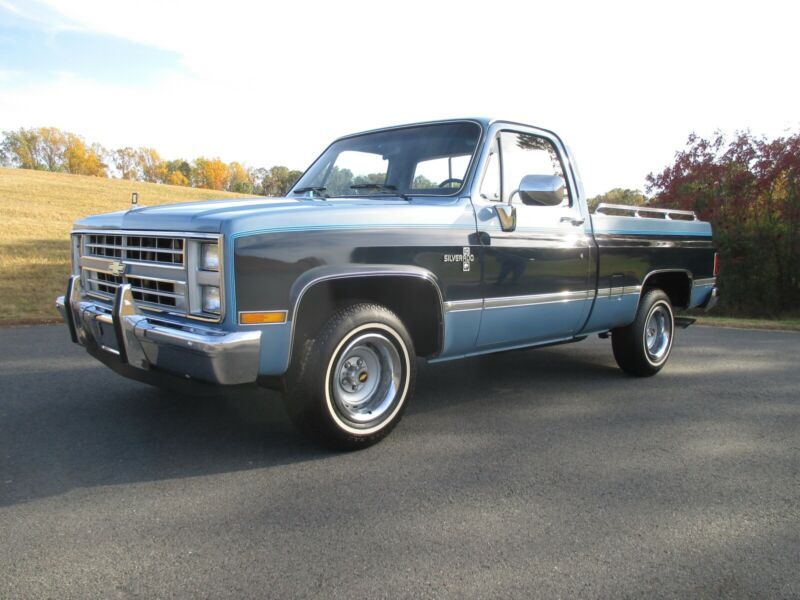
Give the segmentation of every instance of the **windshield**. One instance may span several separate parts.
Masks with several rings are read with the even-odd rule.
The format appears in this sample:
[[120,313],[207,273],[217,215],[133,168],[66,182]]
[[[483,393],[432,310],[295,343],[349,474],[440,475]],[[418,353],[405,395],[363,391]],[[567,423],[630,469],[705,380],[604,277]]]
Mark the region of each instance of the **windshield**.
[[470,122],[454,122],[395,129],[360,135],[340,140],[331,145],[294,186],[290,194],[314,197],[394,196],[421,195],[449,196],[457,193],[463,185],[471,159],[476,149],[480,135],[480,125]]

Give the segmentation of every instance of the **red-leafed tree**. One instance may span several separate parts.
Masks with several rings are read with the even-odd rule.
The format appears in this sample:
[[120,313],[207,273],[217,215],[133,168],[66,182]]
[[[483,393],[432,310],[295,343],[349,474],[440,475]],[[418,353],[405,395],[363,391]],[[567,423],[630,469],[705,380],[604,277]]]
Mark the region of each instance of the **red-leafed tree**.
[[722,293],[722,308],[733,314],[753,315],[797,313],[800,305],[800,133],[768,141],[744,131],[728,141],[721,134],[710,140],[691,135],[686,148],[676,153],[675,162],[660,173],[648,175],[648,192],[654,195],[652,205],[696,211],[701,219],[710,220],[713,224],[715,242],[720,252],[722,263],[719,285]]

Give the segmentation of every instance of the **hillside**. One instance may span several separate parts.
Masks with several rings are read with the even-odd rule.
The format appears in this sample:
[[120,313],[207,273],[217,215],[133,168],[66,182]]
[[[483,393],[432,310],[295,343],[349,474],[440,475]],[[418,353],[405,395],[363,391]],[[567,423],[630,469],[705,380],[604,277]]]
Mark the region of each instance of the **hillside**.
[[54,298],[63,293],[69,273],[69,233],[73,222],[82,216],[125,209],[130,205],[131,192],[138,191],[140,204],[151,205],[241,196],[227,192],[113,179],[18,169],[0,168],[0,222],[3,228],[3,237],[0,243],[0,324],[44,322],[59,319],[54,307]]

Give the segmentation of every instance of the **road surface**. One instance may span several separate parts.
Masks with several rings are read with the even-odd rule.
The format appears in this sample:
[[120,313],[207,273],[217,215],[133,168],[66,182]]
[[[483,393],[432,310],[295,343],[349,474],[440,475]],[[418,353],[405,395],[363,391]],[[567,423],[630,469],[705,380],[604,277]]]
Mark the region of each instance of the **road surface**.
[[362,452],[334,455],[311,446],[290,427],[275,393],[240,394],[229,398],[184,399],[120,378],[69,343],[65,327],[48,326],[0,329],[0,597],[322,597],[326,598],[511,597],[800,597],[800,334],[695,327],[679,332],[669,365],[656,378],[636,380],[616,369],[609,342],[594,337],[582,343],[421,367],[417,394],[403,421],[385,442]]

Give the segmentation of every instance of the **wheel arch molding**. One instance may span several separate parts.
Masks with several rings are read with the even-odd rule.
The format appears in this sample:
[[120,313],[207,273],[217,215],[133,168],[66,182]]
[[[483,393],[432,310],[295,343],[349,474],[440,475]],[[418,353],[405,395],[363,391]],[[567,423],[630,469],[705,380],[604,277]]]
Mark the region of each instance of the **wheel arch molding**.
[[441,351],[444,339],[444,305],[443,296],[436,276],[430,270],[410,265],[356,265],[349,267],[320,267],[309,270],[296,280],[290,291],[290,308],[288,316],[291,327],[290,354],[297,343],[314,335],[334,311],[346,304],[357,302],[373,302],[384,306],[396,313],[408,330],[418,355],[425,357],[435,356]]
[[657,288],[663,290],[669,298],[672,305],[681,308],[687,308],[690,303],[694,278],[692,273],[689,269],[675,268],[659,269],[648,272],[642,281],[637,307],[645,293],[650,289]]

